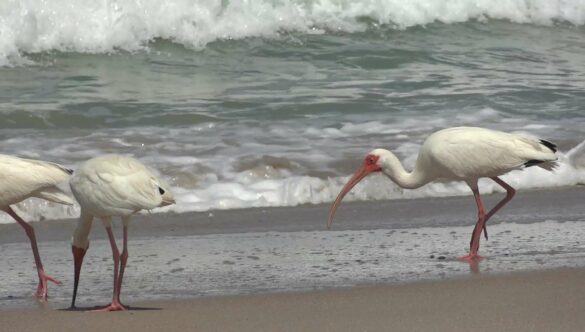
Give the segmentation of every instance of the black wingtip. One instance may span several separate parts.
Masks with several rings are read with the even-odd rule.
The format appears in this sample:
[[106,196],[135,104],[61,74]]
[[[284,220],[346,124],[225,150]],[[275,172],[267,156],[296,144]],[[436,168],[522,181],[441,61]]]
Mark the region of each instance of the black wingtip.
[[556,152],[557,152],[557,147],[554,143],[544,140],[543,141],[541,138],[540,143],[550,149],[551,151]]
[[73,169],[65,168],[65,170],[68,174],[72,175],[74,172],[74,170]]
[[542,163],[545,161],[539,160],[530,160],[524,163],[525,168],[526,167],[529,167],[537,165]]

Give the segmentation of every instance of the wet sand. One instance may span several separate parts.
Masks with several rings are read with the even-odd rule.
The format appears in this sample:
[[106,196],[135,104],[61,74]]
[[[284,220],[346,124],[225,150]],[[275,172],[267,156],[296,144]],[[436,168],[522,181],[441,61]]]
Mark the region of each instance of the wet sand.
[[180,301],[164,301],[142,302],[134,304],[130,311],[109,314],[59,310],[16,310],[0,311],[1,331],[8,331],[195,331],[452,331],[582,331],[585,324],[585,316],[581,313],[585,307],[585,269],[564,269],[559,270],[484,277],[480,276],[459,280],[411,283],[402,285],[357,287],[349,289],[335,289],[323,291],[237,296],[212,297]]
[[[324,231],[330,204],[304,205],[294,207],[258,208],[204,212],[195,212],[179,214],[169,213],[162,214],[158,213],[139,215],[133,218],[130,233],[131,238],[158,236],[181,236],[259,232],[279,232]],[[344,202],[338,210],[332,227],[332,231],[347,230],[394,229],[420,227],[437,227],[475,225],[477,212],[473,196],[465,196],[379,201],[355,202]],[[582,200],[585,195],[585,186],[568,187],[518,191],[513,200],[490,220],[491,225],[503,222],[530,223],[548,220],[578,220],[585,219],[585,205]],[[75,220],[50,220],[34,223],[39,241],[69,241],[76,222]],[[0,224],[0,244],[28,241],[18,224]],[[99,222],[94,224],[90,238],[95,239],[103,239],[108,237]],[[482,196],[487,208],[494,205],[505,195],[501,193]]]
[[[447,331],[453,319],[464,330],[479,330],[480,326],[470,325],[476,317],[487,330],[502,329],[504,325],[524,321],[531,307],[542,304],[537,318],[546,321],[545,309],[566,307],[562,315],[555,314],[557,325],[564,316],[570,325],[580,317],[566,318],[585,296],[577,282],[585,265],[585,207],[582,203],[585,188],[574,187],[552,190],[523,191],[489,223],[490,239],[482,242],[480,252],[487,257],[475,271],[455,258],[465,253],[476,214],[472,196],[458,197],[347,203],[340,208],[332,230],[324,230],[329,206],[325,205],[177,214],[157,214],[137,216],[130,229],[130,256],[124,284],[123,300],[134,307],[161,308],[165,310],[137,310],[119,317],[126,324],[139,324],[146,317],[159,317],[161,322],[172,321],[173,327],[198,326],[205,330],[287,330],[283,326],[332,330],[388,330],[380,326],[422,329],[430,320],[416,317],[430,317],[439,321]],[[62,287],[50,286],[51,302],[44,311],[28,295],[37,287],[32,258],[26,236],[17,224],[0,225],[0,250],[3,254],[0,288],[0,321],[31,330],[46,317],[53,326],[86,324],[86,314],[58,311],[68,306],[72,285],[70,238],[75,220],[35,222],[41,252],[47,272],[63,282]],[[111,255],[103,227],[96,221],[91,237],[91,244],[82,272],[78,305],[87,307],[107,303],[111,293]],[[521,296],[515,300],[513,294],[527,296],[530,283],[538,290],[526,304]],[[440,297],[458,299],[449,312],[439,301]],[[575,287],[567,300],[552,291]],[[488,207],[495,204],[504,194],[485,196]],[[513,307],[509,315],[501,307],[500,295]],[[475,299],[475,284],[490,285]],[[524,310],[519,319],[506,318],[519,310]],[[482,309],[493,315],[477,318]],[[573,301],[575,306],[567,308],[563,301]],[[409,310],[404,311],[400,303],[410,303]],[[15,321],[19,314],[32,317]],[[424,305],[417,310],[416,298]],[[243,324],[249,322],[241,329],[231,323]],[[470,290],[459,293],[466,286]]]

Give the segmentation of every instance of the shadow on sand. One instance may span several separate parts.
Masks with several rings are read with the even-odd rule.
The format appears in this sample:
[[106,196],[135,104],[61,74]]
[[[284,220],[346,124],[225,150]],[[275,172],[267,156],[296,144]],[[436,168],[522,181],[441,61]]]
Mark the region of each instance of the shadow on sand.
[[[83,312],[90,312],[94,310],[98,310],[106,307],[108,306],[95,306],[91,307],[71,307],[59,309],[56,309],[60,311]],[[162,308],[152,307],[142,307],[128,306],[124,306],[129,310],[126,310],[130,312],[133,311],[155,311],[162,310]]]

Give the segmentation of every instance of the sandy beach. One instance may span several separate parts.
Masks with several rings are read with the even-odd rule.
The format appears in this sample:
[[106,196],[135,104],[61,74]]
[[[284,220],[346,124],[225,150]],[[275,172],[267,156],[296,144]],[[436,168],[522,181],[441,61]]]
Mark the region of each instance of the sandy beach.
[[[548,0],[454,1],[403,0],[389,1],[320,0],[192,1],[177,0],[69,1],[0,1],[0,331],[519,331],[584,331],[585,288],[585,89],[585,1]],[[125,233],[117,217],[107,235],[101,220],[94,220],[75,295],[79,310],[69,310],[74,284],[72,237],[80,212],[102,215],[138,212]],[[91,314],[84,311],[111,303],[113,289],[132,310],[123,313]],[[483,209],[491,216],[481,237],[479,226],[470,249],[470,236]],[[32,297],[40,279],[55,278],[60,284],[41,285],[38,294],[50,297],[47,304]],[[123,258],[123,273],[113,261],[112,229]],[[76,234],[76,247],[86,248],[89,219]],[[343,197],[331,229],[325,227],[332,202]],[[458,259],[467,254],[485,257],[479,264],[469,264]],[[93,158],[114,154],[132,158],[152,171],[115,157]],[[36,235],[23,231],[21,219],[33,224]],[[505,195],[513,190],[517,195],[500,211]],[[75,193],[77,205],[59,192]]]
[[[582,217],[585,211],[580,199],[585,193],[585,188],[573,187],[554,190],[521,191],[513,202],[489,223],[490,240],[482,242],[481,252],[486,258],[476,271],[455,259],[466,252],[475,212],[471,196],[349,203],[342,206],[332,230],[326,231],[324,226],[328,205],[308,205],[291,208],[253,209],[180,214],[138,215],[130,230],[130,256],[122,299],[133,308],[130,312],[105,315],[66,311],[71,297],[72,271],[69,241],[75,220],[45,221],[35,224],[46,269],[64,284],[60,287],[51,285],[49,305],[40,305],[29,297],[36,283],[28,241],[17,224],[0,225],[0,249],[4,255],[0,296],[0,331],[29,331],[47,327],[49,331],[98,330],[108,326],[131,331],[179,330],[218,331],[294,331],[302,330],[363,331],[400,330],[483,331],[506,330],[529,331],[578,331],[583,320],[578,313],[584,306],[585,247],[581,240],[585,227]],[[111,295],[111,256],[102,226],[96,222],[81,278],[78,305],[86,309],[105,304]],[[503,194],[486,195],[487,205],[494,204]]]
[[215,297],[181,301],[156,301],[135,303],[129,312],[106,314],[61,310],[17,310],[0,311],[1,331],[8,331],[191,331],[582,331],[585,321],[582,310],[585,306],[585,269],[563,269],[543,272],[519,273],[502,276],[476,276],[472,278],[434,282],[424,282],[401,285],[359,287],[348,289],[260,295]]

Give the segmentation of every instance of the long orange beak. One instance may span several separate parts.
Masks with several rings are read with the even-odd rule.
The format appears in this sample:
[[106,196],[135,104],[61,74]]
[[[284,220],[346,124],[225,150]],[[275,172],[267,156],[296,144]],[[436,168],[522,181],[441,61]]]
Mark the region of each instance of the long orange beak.
[[75,246],[72,246],[72,251],[74,258],[74,289],[72,298],[71,309],[75,308],[75,304],[78,286],[79,282],[79,278],[82,264],[86,251],[85,249],[79,248]]
[[332,206],[330,211],[329,218],[327,224],[327,229],[330,229],[336,210],[340,204],[345,195],[358,183],[364,178],[368,175],[376,170],[364,165],[358,169],[353,176],[343,188],[337,197]]

